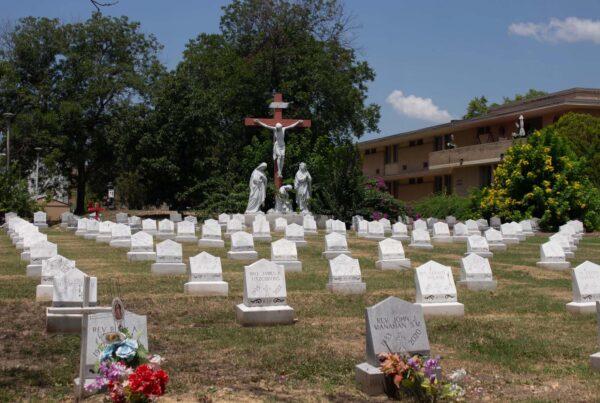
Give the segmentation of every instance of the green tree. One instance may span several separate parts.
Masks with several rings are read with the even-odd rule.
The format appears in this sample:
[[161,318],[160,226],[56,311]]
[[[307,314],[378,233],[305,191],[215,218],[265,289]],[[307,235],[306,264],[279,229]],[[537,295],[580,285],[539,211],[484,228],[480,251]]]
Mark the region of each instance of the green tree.
[[533,89],[529,89],[525,94],[516,94],[513,98],[507,97],[503,97],[503,104],[506,104],[519,101],[536,98],[542,96],[549,94],[545,91]]
[[13,166],[9,171],[3,170],[0,174],[0,214],[4,215],[6,213],[11,211],[16,213],[22,217],[31,217],[32,215],[35,204],[28,191],[27,181],[25,179],[21,179]]
[[564,137],[578,157],[585,157],[584,171],[596,187],[600,187],[600,118],[587,114],[575,113],[571,112],[564,115],[554,124],[552,125],[556,133]]
[[465,115],[463,115],[463,119],[468,119],[481,116],[487,114],[489,109],[487,97],[483,96],[479,96],[481,97],[476,97],[472,99],[469,103],[467,107],[467,111]]
[[61,24],[56,20],[29,17],[19,21],[1,55],[2,70],[7,72],[0,84],[5,95],[1,101],[6,108],[17,113],[15,146],[22,154],[19,159],[22,170],[27,170],[35,156],[34,147],[41,146],[45,149],[44,156],[47,167],[57,167],[65,175],[75,180],[77,192],[77,213],[84,212],[86,192],[90,186],[92,192],[104,191],[106,184],[117,176],[111,133],[113,126],[122,119],[124,113],[141,104],[149,104],[150,88],[163,70],[156,56],[159,46],[154,37],[140,32],[139,23],[131,22],[126,17],[114,18],[95,13],[83,23]]
[[[263,160],[270,165],[268,172],[272,172],[272,133],[265,129],[244,127],[243,118],[249,116],[264,117],[273,113],[268,107],[274,90],[283,92],[287,100],[294,101],[284,114],[290,117],[299,117],[312,120],[312,129],[290,131],[286,139],[286,163],[284,167],[284,178],[292,178],[301,160],[306,161],[316,183],[327,183],[329,172],[315,165],[318,144],[339,145],[350,143],[367,131],[376,131],[380,107],[366,104],[367,83],[375,77],[367,63],[358,60],[355,51],[344,40],[348,27],[340,3],[333,0],[274,1],[260,0],[235,1],[225,7],[220,26],[222,32],[212,35],[202,34],[187,44],[183,60],[159,85],[155,117],[158,130],[141,140],[146,157],[142,163],[144,172],[150,172],[155,181],[153,198],[178,206],[203,205],[213,192],[225,192],[239,183],[246,184],[251,171]],[[226,178],[223,189],[215,189],[215,176]],[[322,178],[319,172],[327,172]]]
[[547,127],[528,136],[527,141],[515,143],[507,152],[503,161],[495,171],[495,183],[489,188],[485,188],[473,195],[483,215],[488,218],[495,214],[505,220],[520,220],[533,217],[539,217],[541,226],[546,229],[553,230],[570,219],[581,219],[588,230],[600,228],[600,194],[585,175],[582,164],[573,152],[564,138],[556,133],[555,128]]
[[[467,119],[482,116],[487,114],[491,108],[501,106],[497,103],[488,104],[488,100],[484,95],[471,99],[467,106],[467,111],[465,115],[463,115],[463,119]],[[535,98],[540,96],[547,95],[547,92],[530,88],[526,94],[516,94],[513,98],[507,97],[503,97],[503,105],[514,102]]]

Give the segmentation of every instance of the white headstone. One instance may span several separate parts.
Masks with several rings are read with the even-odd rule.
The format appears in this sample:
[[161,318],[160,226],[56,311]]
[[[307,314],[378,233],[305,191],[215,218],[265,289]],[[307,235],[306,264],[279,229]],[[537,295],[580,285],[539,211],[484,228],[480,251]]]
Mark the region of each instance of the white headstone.
[[[61,275],[54,276],[53,281],[53,292],[52,305],[56,307],[80,306],[83,302],[83,286],[85,273],[84,273],[77,269],[72,269]],[[95,305],[97,298],[97,281],[96,277],[90,277],[89,300],[91,306]]]
[[157,231],[157,224],[155,220],[149,218],[147,219],[142,220],[142,230],[147,233],[150,234],[155,234]]
[[445,303],[457,301],[457,293],[450,266],[444,266],[434,261],[430,261],[418,267],[415,271],[415,276],[417,289],[417,293],[416,297],[417,303]]
[[[88,379],[95,379],[95,375],[90,371],[95,370],[96,364],[99,360],[102,353],[105,347],[104,342],[104,335],[108,333],[119,331],[118,325],[114,320],[112,312],[102,312],[88,315],[87,324],[87,339],[85,363],[86,367],[84,373],[89,375]],[[123,318],[122,326],[128,330],[131,338],[135,340],[148,351],[149,347],[148,341],[147,322],[146,316],[136,314],[132,312],[125,310]]]
[[131,236],[131,252],[153,252],[154,247],[153,246],[153,237],[149,234],[144,231],[141,231]]
[[190,273],[189,282],[209,282],[222,281],[222,266],[220,257],[213,256],[206,252],[201,252],[201,253],[190,258]]
[[384,239],[384,227],[382,223],[378,221],[373,221],[368,223],[368,227],[367,236],[365,236],[369,239]]
[[344,254],[341,254],[329,261],[329,281],[327,285],[327,288],[334,293],[357,294],[366,292],[366,284],[362,280],[359,261]]
[[427,231],[428,229],[427,224],[424,220],[420,219],[416,220],[415,220],[413,224],[413,229],[415,230],[419,229]]
[[167,239],[157,244],[156,249],[157,256],[156,261],[158,263],[182,263],[182,245],[169,239]]
[[287,227],[287,221],[286,219],[282,217],[278,217],[275,221],[275,231],[278,232],[284,232],[286,227]]
[[283,267],[267,260],[262,259],[244,268],[244,305],[248,307],[263,307],[270,306],[287,305],[287,296],[285,276],[285,272]]
[[433,249],[431,242],[429,232],[426,230],[420,229],[416,229],[412,231],[411,238],[411,242],[409,246],[417,248],[426,249]]
[[480,235],[470,235],[467,240],[467,250],[466,254],[475,253],[483,257],[492,257],[493,253],[489,251],[489,246],[485,238]]

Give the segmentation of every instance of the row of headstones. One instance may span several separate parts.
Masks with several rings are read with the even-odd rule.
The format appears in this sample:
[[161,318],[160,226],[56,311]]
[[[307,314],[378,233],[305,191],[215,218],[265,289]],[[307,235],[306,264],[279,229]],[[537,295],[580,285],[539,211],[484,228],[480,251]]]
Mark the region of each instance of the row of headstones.
[[[401,223],[415,228],[415,222],[419,222],[419,226],[423,220],[426,225],[424,229],[433,230],[434,224],[438,222],[445,222],[450,228],[454,228],[455,224],[460,223],[454,216],[447,216],[444,221],[433,217],[425,219],[427,220],[420,219],[414,220],[407,216],[402,216],[397,219],[396,223]],[[475,224],[481,232],[489,228],[500,229],[502,223],[499,217],[491,217],[489,222],[485,219],[481,218],[476,220],[470,219],[466,220],[465,224],[469,226],[471,230]],[[529,220],[524,220],[519,223],[526,227],[530,227],[536,232],[539,228],[539,218],[533,218]],[[359,232],[359,225],[361,221],[365,221],[364,217],[357,215],[352,217],[352,228],[355,232]],[[387,231],[391,230],[391,222],[388,218],[384,217],[376,221],[381,223]]]
[[550,236],[548,241],[540,246],[540,261],[537,262],[537,266],[554,270],[566,270],[570,268],[570,263],[567,259],[573,258],[579,241],[583,236],[584,232],[583,224],[577,220],[572,220],[559,227],[559,232]]
[[[41,280],[36,289],[36,301],[51,301],[51,306],[46,308],[46,332],[54,334],[72,334],[81,333],[81,361],[84,365],[80,369],[80,377],[75,379],[76,391],[75,398],[81,398],[85,389],[79,387],[93,382],[95,377],[93,370],[102,351],[103,337],[107,332],[113,332],[118,330],[110,308],[97,306],[97,278],[88,276],[77,268],[75,262],[57,254],[57,245],[47,241],[47,236],[36,231],[38,227],[31,224],[11,212],[5,216],[6,221],[4,228],[18,248],[22,247],[21,259],[30,262],[27,268],[27,276],[39,276]],[[125,310],[123,325],[129,329],[133,337],[148,350],[147,316],[138,315]],[[83,376],[83,383],[79,381]]]
[[[423,315],[423,308],[434,307],[428,304],[447,304],[440,312],[447,313],[461,311],[450,301],[453,285],[452,275],[448,267],[440,265],[435,262],[429,262],[416,269],[417,297],[417,304],[411,304],[392,297],[367,309],[366,323],[367,329],[367,362],[356,366],[356,378],[362,389],[369,394],[378,394],[382,392],[381,388],[383,375],[378,369],[377,353],[389,351],[429,354],[428,340]],[[238,321],[244,325],[274,324],[274,320],[280,324],[293,322],[293,309],[287,305],[284,268],[272,262],[262,260],[245,268],[244,285],[244,302],[236,307]],[[199,266],[212,267],[213,271],[190,278],[190,283],[222,278],[220,267],[220,259],[211,256],[204,252],[196,257]],[[330,270],[330,283],[347,283],[360,279],[360,271],[356,274],[357,261],[344,263],[342,271],[335,274]],[[488,260],[471,253],[463,262],[462,276],[467,259],[480,260],[479,267],[488,267],[471,274],[473,280],[479,281],[492,280]],[[574,294],[578,275],[599,279],[600,267],[587,262],[574,270]],[[109,326],[112,319],[110,313],[91,315],[94,324],[102,323]],[[93,363],[96,358],[93,346],[98,344],[90,343],[87,350],[89,362]],[[386,243],[394,244],[393,240],[389,239],[380,243],[380,258],[386,255]],[[61,257],[51,259],[74,269],[74,263]],[[600,352],[591,356],[592,364],[596,369],[600,362]],[[134,321],[143,318],[127,312],[127,318]],[[144,327],[138,322],[136,327],[147,336],[144,319]],[[390,331],[397,333],[397,337],[389,337]],[[349,266],[354,266],[354,272],[345,268]],[[97,340],[89,337],[86,340]]]
[[[72,308],[81,306],[83,295],[83,278],[87,275],[77,268],[74,261],[69,260],[58,254],[58,249],[56,244],[47,241],[47,235],[38,232],[38,227],[15,215],[11,215],[7,220],[5,229],[15,245],[17,249],[23,249],[21,260],[30,262],[26,268],[26,275],[30,277],[40,277],[40,283],[36,289],[36,301],[52,301],[52,306],[47,308],[46,312],[47,322],[47,332],[52,333],[69,333],[78,332],[80,327],[80,317],[71,313]],[[90,277],[90,305],[95,307],[96,299],[96,287],[97,281],[95,277]]]

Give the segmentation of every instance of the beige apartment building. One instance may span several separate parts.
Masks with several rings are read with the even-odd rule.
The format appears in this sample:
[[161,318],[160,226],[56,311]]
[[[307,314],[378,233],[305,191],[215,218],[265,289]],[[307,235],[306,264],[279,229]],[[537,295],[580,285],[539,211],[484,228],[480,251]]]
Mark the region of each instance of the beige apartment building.
[[363,160],[363,173],[370,178],[381,177],[385,180],[389,191],[394,197],[406,201],[417,200],[432,194],[444,192],[450,194],[467,195],[470,188],[487,186],[492,183],[494,168],[503,160],[504,154],[513,142],[513,133],[519,133],[520,116],[523,116],[523,124],[526,134],[556,122],[566,112],[588,113],[600,117],[600,89],[573,88],[539,97],[490,108],[489,113],[484,116],[469,119],[455,120],[442,124],[362,142],[358,144]]

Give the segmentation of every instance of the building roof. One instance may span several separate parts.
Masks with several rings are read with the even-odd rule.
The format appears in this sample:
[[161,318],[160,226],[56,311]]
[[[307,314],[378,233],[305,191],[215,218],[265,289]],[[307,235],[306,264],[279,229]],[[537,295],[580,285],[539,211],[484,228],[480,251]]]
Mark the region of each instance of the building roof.
[[586,88],[572,88],[566,90],[560,91],[529,99],[509,103],[489,108],[489,112],[484,115],[468,119],[453,120],[447,123],[441,124],[364,141],[358,143],[359,147],[363,148],[383,142],[389,142],[400,139],[405,140],[412,138],[417,138],[425,134],[430,135],[450,133],[459,129],[464,129],[488,124],[495,120],[501,120],[514,115],[527,112],[547,110],[562,106],[581,107],[600,107],[600,89]]

